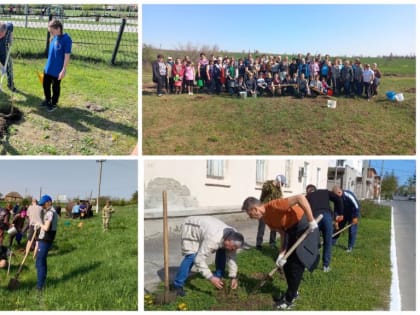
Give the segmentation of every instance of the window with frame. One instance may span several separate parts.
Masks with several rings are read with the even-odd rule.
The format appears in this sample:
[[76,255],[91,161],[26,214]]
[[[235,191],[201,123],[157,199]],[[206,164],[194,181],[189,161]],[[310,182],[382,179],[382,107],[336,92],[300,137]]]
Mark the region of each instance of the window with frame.
[[224,177],[224,160],[207,160],[207,177],[210,178],[219,179],[223,179]]
[[267,161],[261,160],[256,160],[256,182],[257,184],[261,184],[264,183],[265,179],[265,162]]

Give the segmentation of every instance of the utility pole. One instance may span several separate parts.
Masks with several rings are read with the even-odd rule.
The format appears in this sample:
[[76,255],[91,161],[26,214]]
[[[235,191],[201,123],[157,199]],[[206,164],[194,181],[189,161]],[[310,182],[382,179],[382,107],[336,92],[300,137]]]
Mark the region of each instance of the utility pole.
[[100,163],[99,177],[98,186],[97,205],[96,203],[96,213],[100,212],[99,211],[99,202],[100,192],[101,182],[102,172],[102,168],[103,162],[107,161],[105,160],[96,160],[97,163]]
[[42,195],[42,187],[40,187],[39,198],[38,200],[40,200]]
[[381,200],[382,184],[383,176],[384,160],[383,161],[382,159],[381,164],[381,170],[380,181],[380,185],[378,191],[378,201],[380,204]]
[[362,199],[365,199],[367,194],[366,195],[367,189],[367,181],[368,165],[369,161],[368,160],[364,160],[363,162],[362,175]]

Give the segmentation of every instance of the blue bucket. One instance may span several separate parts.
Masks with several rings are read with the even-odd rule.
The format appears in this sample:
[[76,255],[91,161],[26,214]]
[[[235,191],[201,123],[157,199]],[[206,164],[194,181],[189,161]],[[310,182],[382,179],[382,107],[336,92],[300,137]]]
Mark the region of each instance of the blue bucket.
[[387,98],[392,101],[395,100],[396,92],[392,91],[387,91],[386,94]]

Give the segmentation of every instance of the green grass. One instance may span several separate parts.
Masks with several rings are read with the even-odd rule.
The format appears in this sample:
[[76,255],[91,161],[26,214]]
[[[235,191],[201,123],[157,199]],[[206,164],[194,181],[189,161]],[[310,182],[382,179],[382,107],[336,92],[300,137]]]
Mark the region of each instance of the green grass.
[[[137,69],[129,69],[111,66],[101,63],[95,64],[74,60],[70,61],[66,77],[62,80],[59,108],[52,113],[48,113],[45,108],[38,105],[43,101],[43,90],[36,74],[36,70],[42,72],[45,60],[19,58],[14,60],[14,68],[15,84],[19,92],[12,95],[4,83],[4,93],[0,93],[0,101],[4,104],[12,104],[23,113],[23,119],[9,128],[9,134],[1,147],[4,154],[21,155],[128,155],[137,143],[138,131],[138,79]],[[91,112],[86,105],[100,106],[105,110],[100,112]]]
[[[155,89],[149,72],[143,73],[143,153],[147,155],[243,155],[337,155],[415,155],[416,98],[415,59],[395,59],[391,61],[384,59],[371,59],[376,61],[384,74],[378,96],[368,103],[365,99],[347,99],[341,96],[337,100],[337,109],[326,108],[327,99],[322,97],[301,100],[289,97],[265,97],[243,100],[226,95],[220,96],[196,95],[169,95],[159,98],[155,94]],[[384,93],[389,90],[403,92],[405,100],[401,103],[389,101]]]
[[[36,273],[35,264],[31,253],[26,260],[23,271],[19,277],[20,287],[14,291],[8,291],[7,286],[9,280],[6,276],[6,271],[2,270],[0,280],[0,310],[37,311],[46,310],[75,311],[98,310],[129,310],[134,311],[138,309],[138,255],[137,238],[138,234],[137,215],[137,205],[121,207],[114,207],[116,211],[110,222],[110,231],[103,233],[101,213],[97,214],[92,218],[84,220],[66,218],[64,212],[59,221],[56,239],[53,246],[48,255],[48,272],[45,290],[41,297],[36,293]],[[23,253],[17,249],[15,243],[10,278],[14,276],[23,257]],[[83,227],[77,226],[83,222]]]
[[[328,310],[341,311],[356,311],[388,310],[390,298],[389,294],[391,281],[390,260],[390,208],[369,203],[362,203],[363,211],[355,247],[350,255],[345,250],[347,243],[347,233],[341,236],[332,251],[331,272],[325,273],[318,269],[311,273],[305,271],[303,280],[299,289],[300,296],[296,303],[295,310],[316,311]],[[153,304],[145,296],[145,310],[176,310],[180,303],[186,303],[188,310],[246,310],[250,311],[261,310],[273,310],[273,296],[277,297],[287,289],[286,280],[281,280],[277,273],[272,282],[268,282],[259,290],[255,290],[260,283],[263,276],[273,269],[278,252],[265,244],[262,252],[252,249],[242,251],[237,258],[239,269],[239,290],[225,290],[217,291],[209,282],[197,274],[189,278],[185,287],[187,296],[165,305]],[[154,299],[159,291],[151,295]]]

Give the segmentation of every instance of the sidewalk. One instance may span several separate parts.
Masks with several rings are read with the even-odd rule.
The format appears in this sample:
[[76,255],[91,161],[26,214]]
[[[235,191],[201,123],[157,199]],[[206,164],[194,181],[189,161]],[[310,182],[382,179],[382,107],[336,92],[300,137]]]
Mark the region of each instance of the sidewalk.
[[[145,220],[144,226],[145,230],[144,247],[144,288],[145,292],[154,291],[160,282],[164,281],[163,246],[163,239],[162,228],[163,224],[161,219],[155,220]],[[250,248],[255,246],[258,223],[258,220],[251,220],[244,212],[236,214],[220,215],[215,216],[227,224],[233,227],[243,234],[245,239],[244,249]],[[168,222],[169,228],[169,266],[170,280],[174,279],[180,263],[182,259],[181,250],[180,228],[182,223],[185,218],[169,218]],[[269,235],[269,228],[267,227],[264,237],[265,241],[268,241]],[[214,263],[214,257],[210,257],[208,263]]]

